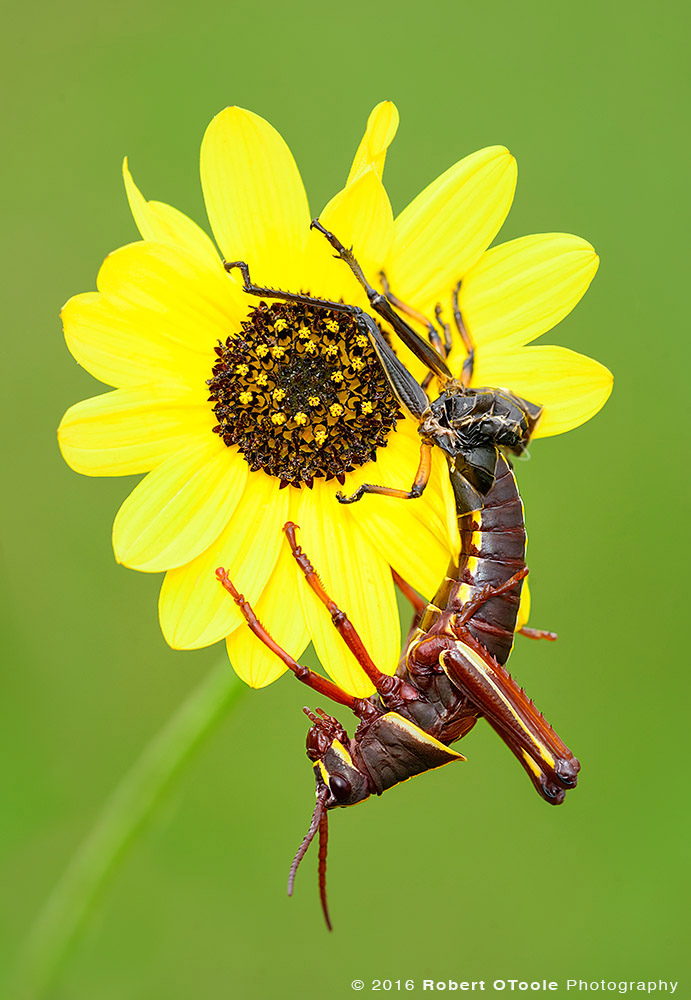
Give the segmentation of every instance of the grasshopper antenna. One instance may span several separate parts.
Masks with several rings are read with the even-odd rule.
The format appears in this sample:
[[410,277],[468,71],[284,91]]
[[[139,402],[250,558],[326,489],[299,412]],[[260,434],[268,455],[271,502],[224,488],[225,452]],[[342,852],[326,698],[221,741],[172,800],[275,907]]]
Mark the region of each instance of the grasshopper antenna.
[[328,839],[328,824],[325,806],[329,788],[325,787],[318,794],[316,803],[309,828],[294,858],[290,868],[288,880],[288,895],[292,896],[297,869],[319,829],[319,881],[320,897],[325,919],[328,929],[332,930],[326,897],[326,858]]
[[326,924],[329,931],[333,930],[329,914],[326,887],[326,869],[328,838],[328,813],[325,808],[321,814],[319,825],[319,861],[318,870],[320,899]]

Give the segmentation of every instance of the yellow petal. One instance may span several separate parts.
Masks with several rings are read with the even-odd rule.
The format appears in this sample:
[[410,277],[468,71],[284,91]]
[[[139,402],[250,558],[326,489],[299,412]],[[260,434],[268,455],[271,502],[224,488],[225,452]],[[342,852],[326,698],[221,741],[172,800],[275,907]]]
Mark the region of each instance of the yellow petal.
[[97,281],[98,290],[123,307],[144,311],[147,321],[164,336],[191,350],[207,353],[209,346],[228,334],[247,313],[245,297],[238,293],[221,267],[212,272],[187,251],[162,244],[142,242],[128,245],[108,255],[100,270]]
[[244,619],[231,598],[216,580],[215,569],[220,566],[226,568],[233,582],[253,605],[257,602],[275,566],[284,537],[281,529],[287,518],[289,489],[279,490],[278,481],[260,472],[249,474],[245,491],[228,525],[210,547],[186,565],[168,572],[162,586],[159,603],[159,617],[164,637],[173,648],[181,649],[198,648],[217,642],[243,623]]
[[138,317],[136,312],[110,300],[98,293],[90,292],[75,295],[64,305],[61,313],[66,343],[76,361],[96,378],[107,384],[124,387],[135,387],[146,383],[167,386],[169,390],[188,391],[193,383],[201,384],[204,377],[209,377],[211,364],[205,364],[200,356],[148,327],[147,317]]
[[531,606],[531,596],[527,578],[523,583],[516,625],[516,631],[528,623]]
[[603,406],[612,391],[613,376],[605,367],[592,359],[564,348],[552,346],[530,346],[501,351],[486,350],[477,355],[472,384],[505,388],[534,403],[544,406],[545,410],[536,431],[535,437],[544,437],[562,433],[578,426],[594,416]]
[[196,440],[204,439],[210,435],[216,419],[202,392],[185,394],[155,387],[145,387],[135,389],[117,390],[77,403],[66,412],[58,431],[58,440],[64,458],[75,471],[92,476],[132,475],[149,471]]
[[366,130],[355,155],[347,181],[348,185],[371,167],[375,169],[380,179],[383,173],[386,155],[389,146],[396,134],[399,122],[399,115],[396,106],[390,101],[383,101],[376,106],[371,113],[368,120]]
[[[432,456],[432,469],[429,483],[422,498],[423,504],[412,503],[411,508],[417,518],[430,528],[449,554],[457,554],[460,544],[455,501],[449,478],[448,462],[440,449],[434,448]],[[415,420],[407,419],[397,424],[397,432],[403,441],[407,436],[408,440],[406,448],[417,452],[419,463],[420,438]]]
[[135,387],[144,383],[174,386],[202,386],[211,373],[216,343],[237,331],[247,309],[244,298],[222,272],[215,274],[187,252],[152,243],[137,243],[122,248],[107,257],[99,273],[98,284],[100,293],[87,293],[75,296],[63,306],[62,316],[67,344],[77,361],[101,381],[121,387]]
[[[445,459],[439,450],[435,450],[433,474],[423,496],[413,501],[374,495],[364,497],[351,508],[360,528],[384,559],[412,586],[428,599],[434,594],[447,568],[457,534],[457,524],[451,498],[451,517],[447,517],[447,499],[441,483],[448,482],[448,471]],[[347,478],[343,492],[349,493],[363,481],[408,490],[412,485],[419,461],[420,439],[398,429],[395,434],[390,435],[387,447],[378,449],[376,461],[369,463]],[[399,422],[399,428],[407,422]]]
[[598,257],[591,245],[579,237],[563,234],[542,234],[520,238],[488,250],[465,276],[459,298],[459,302],[466,326],[476,347],[496,344],[506,348],[527,343],[553,327],[570,312],[584,294],[597,270]]
[[[393,215],[388,196],[378,174],[372,167],[332,198],[319,217],[326,229],[333,232],[346,248],[352,247],[365,276],[371,281],[375,281],[390,248],[393,235]],[[319,296],[337,300],[341,298],[351,304],[367,306],[367,299],[348,266],[343,261],[334,258],[334,251],[323,235],[315,230],[311,230],[307,250],[306,272],[310,286]]]
[[204,231],[185,215],[169,205],[156,201],[146,201],[134,181],[128,167],[128,161],[126,156],[123,163],[123,177],[130,208],[136,224],[144,240],[166,244],[185,249],[205,262],[212,270],[218,270],[222,265],[213,243]]
[[140,571],[159,572],[186,564],[210,545],[227,524],[240,499],[248,472],[247,464],[234,448],[227,448],[217,436],[210,434],[208,441],[200,439],[180,453],[172,456],[147,476],[133,491],[120,508],[113,526],[113,545],[117,561]]
[[[290,551],[288,544],[284,541],[275,567],[268,582],[254,608],[256,614],[273,639],[295,659],[299,658],[308,645],[309,635],[301,605],[297,597],[298,586],[304,586],[304,580]],[[256,688],[267,686],[283,674],[287,669],[283,662],[246,627],[241,625],[226,640],[229,658],[237,674],[250,686]]]
[[494,146],[479,151],[461,160],[426,188],[395,221],[393,248],[385,266],[392,293],[427,315],[432,313],[441,289],[451,289],[473,265],[494,238],[509,211],[516,183],[516,162],[504,147]]
[[287,145],[275,129],[259,116],[237,107],[229,107],[217,115],[208,126],[201,148],[201,176],[208,215],[217,242],[227,261],[243,260],[248,264],[252,278],[256,283],[291,289],[299,288],[305,246],[309,230],[310,217],[305,191],[296,165]]
[[446,530],[445,539],[450,548],[450,554],[457,558],[460,551],[461,540],[458,525],[458,514],[455,498],[450,480],[448,464],[446,458],[438,449],[433,456],[433,470],[432,483],[439,482],[439,487],[438,491],[443,498],[443,507],[446,517]]
[[395,571],[416,590],[428,600],[433,596],[445,573],[450,560],[450,552],[417,516],[412,507],[421,505],[423,500],[405,501],[382,497],[369,504],[367,510],[360,515],[359,524],[362,531]]
[[[359,529],[348,509],[337,503],[332,485],[317,481],[312,491],[304,490],[291,508],[295,510],[294,520],[299,524],[298,541],[314,565],[330,595],[353,622],[375,663],[385,672],[394,673],[399,653],[399,620],[390,570],[385,559],[381,557]],[[305,583],[298,591],[314,646],[325,669],[341,687],[358,698],[372,694],[373,686],[341,639],[333,625],[329,614]]]

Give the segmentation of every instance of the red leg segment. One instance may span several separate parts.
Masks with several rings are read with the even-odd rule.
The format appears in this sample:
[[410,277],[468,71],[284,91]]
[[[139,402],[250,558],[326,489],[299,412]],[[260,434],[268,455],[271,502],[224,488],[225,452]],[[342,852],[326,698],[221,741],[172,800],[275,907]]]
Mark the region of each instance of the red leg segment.
[[510,591],[522,580],[528,575],[528,568],[524,567],[498,587],[485,586],[469,601],[465,603],[460,611],[454,616],[452,626],[456,630],[462,631],[464,627],[473,617],[481,606],[493,597]]
[[524,626],[517,630],[522,636],[535,640],[541,640],[556,641],[558,637],[557,633],[550,631],[537,629],[525,626]]
[[245,618],[251,630],[295,675],[300,681],[320,694],[351,709],[360,718],[362,700],[354,698],[331,681],[300,664],[275,642],[258,619],[251,606],[233,585],[224,569],[219,567],[215,572],[219,581],[233,599]]
[[463,366],[461,379],[463,386],[469,386],[471,381],[474,369],[474,347],[471,339],[464,322],[460,308],[458,298],[461,285],[460,280],[454,290],[452,300],[452,305],[454,320],[458,331],[467,353]]
[[392,576],[396,585],[412,605],[417,614],[422,612],[427,608],[427,603],[396,571],[392,569]]
[[284,531],[288,539],[292,553],[303,573],[310,587],[329,612],[335,627],[367,676],[372,682],[380,694],[388,694],[394,685],[394,678],[380,671],[371,658],[361,638],[344,611],[339,608],[326,592],[318,575],[308,557],[297,543],[295,533],[298,526],[288,521],[284,526]]

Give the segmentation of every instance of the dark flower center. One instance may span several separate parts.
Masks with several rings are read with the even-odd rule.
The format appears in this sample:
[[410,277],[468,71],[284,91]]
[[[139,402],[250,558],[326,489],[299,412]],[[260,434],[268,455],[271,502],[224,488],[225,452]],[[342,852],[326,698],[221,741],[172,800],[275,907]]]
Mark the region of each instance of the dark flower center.
[[253,471],[261,470],[281,481],[281,486],[312,486],[313,478],[337,479],[342,483],[345,474],[373,459],[378,448],[386,445],[387,437],[402,414],[367,336],[360,330],[352,316],[327,309],[277,301],[269,305],[262,301],[242,324],[242,331],[214,349],[218,357],[208,383],[218,424],[214,429],[229,447],[236,444]]

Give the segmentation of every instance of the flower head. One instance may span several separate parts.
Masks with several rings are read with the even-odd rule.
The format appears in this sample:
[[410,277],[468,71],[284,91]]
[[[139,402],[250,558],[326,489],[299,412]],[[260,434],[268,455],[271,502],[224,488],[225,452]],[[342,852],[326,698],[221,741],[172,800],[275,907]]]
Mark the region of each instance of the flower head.
[[[359,697],[373,690],[349,652],[343,648],[315,596],[303,585],[280,528],[289,519],[302,525],[301,541],[337,602],[347,610],[380,668],[393,672],[397,661],[399,628],[390,566],[422,593],[431,596],[457,540],[444,459],[435,453],[432,479],[423,497],[409,504],[383,497],[348,509],[335,502],[336,491],[352,492],[365,480],[408,489],[414,476],[420,446],[416,426],[399,408],[367,339],[346,314],[246,295],[238,272],[226,273],[215,245],[195,223],[168,205],[144,199],[124,165],[129,202],[143,240],[109,254],[98,275],[98,291],[73,297],[62,310],[67,345],[82,366],[115,389],[70,408],[58,431],[64,457],[75,470],[91,475],[148,474],[126,499],[115,520],[112,539],[117,560],[137,570],[166,573],[159,603],[161,628],[175,648],[199,648],[225,638],[233,666],[247,682],[260,687],[283,673],[283,665],[245,628],[239,611],[218,585],[213,570],[222,564],[277,641],[298,658],[311,638],[323,663],[341,685]],[[473,383],[507,387],[546,408],[539,433],[556,434],[587,420],[602,406],[610,390],[611,375],[597,363],[561,348],[524,346],[564,317],[583,294],[598,265],[591,246],[573,236],[533,236],[487,250],[509,209],[515,184],[515,161],[502,146],[468,156],[431,185],[395,221],[382,179],[386,151],[397,129],[398,113],[387,101],[373,110],[345,186],[319,214],[323,223],[354,249],[371,281],[384,271],[393,294],[423,315],[450,309],[452,289],[462,279],[459,304],[477,350]],[[227,108],[212,121],[202,143],[201,175],[210,223],[223,258],[244,261],[259,284],[367,306],[362,289],[317,232],[310,232],[310,215],[300,175],[285,142],[266,121],[243,109]],[[461,367],[465,351],[458,343],[449,364]],[[403,348],[400,354],[420,376],[420,367]]]

